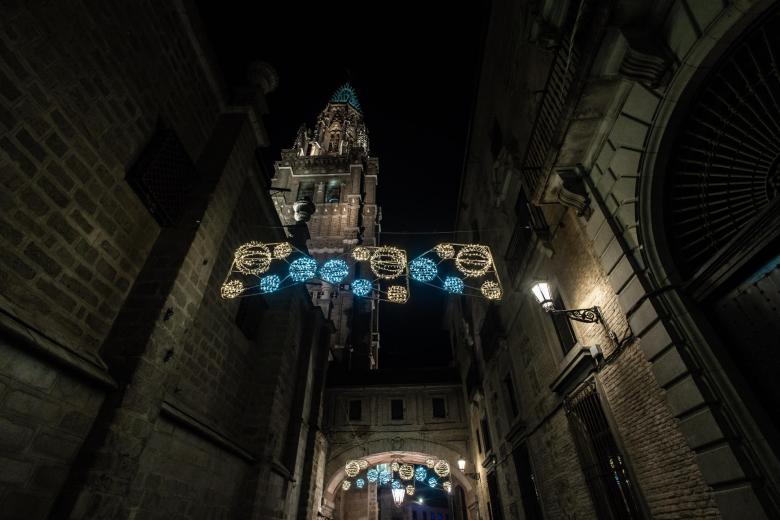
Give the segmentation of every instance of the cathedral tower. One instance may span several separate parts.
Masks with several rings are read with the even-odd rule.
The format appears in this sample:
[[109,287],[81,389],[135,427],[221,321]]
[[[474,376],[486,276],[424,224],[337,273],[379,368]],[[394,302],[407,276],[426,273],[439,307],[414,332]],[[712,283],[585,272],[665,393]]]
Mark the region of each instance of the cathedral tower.
[[[280,160],[276,162],[273,182],[274,200],[277,211],[284,225],[295,225],[297,212],[311,212],[311,207],[303,201],[311,201],[316,206],[308,224],[309,236],[306,242],[310,254],[319,261],[339,255],[356,269],[349,252],[359,244],[375,246],[379,209],[376,203],[378,159],[369,156],[369,141],[361,107],[353,87],[346,83],[335,92],[312,128],[301,125],[292,148],[282,150]],[[324,283],[308,285],[312,299],[334,323],[337,329],[333,337],[331,352],[336,359],[350,369],[377,368],[378,334],[374,325],[375,310],[371,301],[355,299],[346,285],[337,286]]]

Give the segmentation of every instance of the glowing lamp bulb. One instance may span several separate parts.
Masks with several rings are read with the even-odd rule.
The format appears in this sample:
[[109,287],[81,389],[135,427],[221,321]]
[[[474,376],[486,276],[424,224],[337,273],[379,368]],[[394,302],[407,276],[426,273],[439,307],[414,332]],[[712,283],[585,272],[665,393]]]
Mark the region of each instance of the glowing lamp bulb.
[[457,464],[458,468],[461,472],[465,471],[466,463],[465,459],[461,458],[460,457],[457,461]]
[[549,283],[539,281],[532,286],[531,291],[538,303],[541,304],[545,311],[549,311],[553,309],[554,305],[551,294],[551,291]]

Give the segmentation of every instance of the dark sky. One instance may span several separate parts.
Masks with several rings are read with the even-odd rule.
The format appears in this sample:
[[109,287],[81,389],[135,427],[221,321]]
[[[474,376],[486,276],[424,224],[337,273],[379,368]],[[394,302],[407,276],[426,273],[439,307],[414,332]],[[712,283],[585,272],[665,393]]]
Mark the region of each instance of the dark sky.
[[[300,123],[312,124],[337,87],[349,80],[357,91],[369,131],[371,154],[380,160],[378,196],[383,215],[382,230],[389,232],[452,231],[467,130],[482,44],[487,1],[459,4],[454,2],[376,3],[323,2],[315,9],[303,2],[221,2],[200,0],[198,4],[207,33],[229,86],[243,83],[247,64],[254,60],[268,61],[279,73],[279,88],[269,96],[270,113],[265,119],[272,143],[271,158],[279,158],[279,150],[291,146]],[[383,304],[380,310],[381,353],[380,366],[385,368],[409,366],[433,366],[449,363],[448,335],[441,329],[444,294],[412,282],[411,299],[406,305]],[[448,237],[440,234],[410,235],[382,234],[382,243],[408,248],[410,259]]]

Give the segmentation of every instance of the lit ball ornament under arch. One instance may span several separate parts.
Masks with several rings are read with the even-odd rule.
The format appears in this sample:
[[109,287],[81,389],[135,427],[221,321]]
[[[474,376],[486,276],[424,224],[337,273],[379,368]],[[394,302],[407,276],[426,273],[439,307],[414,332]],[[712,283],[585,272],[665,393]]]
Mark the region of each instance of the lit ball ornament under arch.
[[272,260],[272,256],[271,252],[265,244],[253,241],[240,246],[235,252],[234,257],[235,268],[240,272],[244,274],[258,275],[267,271]]
[[426,466],[431,469],[434,468],[435,464],[437,459],[431,458],[427,458],[425,462]]
[[453,258],[455,253],[454,248],[452,244],[446,243],[442,243],[444,244],[439,244],[434,247],[434,251],[437,253],[440,258],[444,259],[448,259]]
[[398,471],[399,475],[402,480],[411,480],[414,476],[414,467],[409,464],[402,464]]
[[407,495],[412,496],[415,494],[415,489],[414,485],[410,484],[408,485],[407,485],[405,489]]
[[430,486],[428,487],[435,488],[438,484],[438,480],[436,477],[432,476],[429,479],[428,477],[427,484]]
[[313,258],[307,256],[303,256],[290,263],[289,268],[289,277],[295,282],[304,282],[312,278],[316,275],[317,263]]
[[367,261],[371,256],[371,249],[361,246],[357,246],[352,252],[352,256],[355,260],[360,261]]
[[351,481],[347,480],[343,480],[341,488],[345,491],[349,490],[351,486]]
[[365,470],[368,466],[368,461],[364,459],[359,459],[358,462],[361,470]]
[[274,258],[279,259],[283,259],[288,257],[292,252],[292,246],[288,243],[284,242],[276,245],[273,250],[273,254]]
[[396,303],[403,303],[407,301],[408,297],[408,293],[407,289],[403,286],[396,285],[394,286],[390,286],[387,290],[387,297],[389,301]]
[[343,259],[330,259],[323,264],[320,269],[320,277],[325,281],[331,284],[337,284],[343,281],[349,273],[349,266]]
[[497,300],[501,299],[502,293],[501,288],[499,284],[493,281],[488,280],[483,283],[481,287],[481,291],[484,296],[488,299]]
[[427,472],[426,468],[422,466],[418,466],[415,470],[414,472],[414,476],[417,481],[423,482],[426,480],[427,476]]
[[368,470],[366,476],[367,480],[372,483],[377,481],[379,477],[379,472],[375,469],[371,468],[373,469]]
[[244,289],[244,286],[242,282],[238,280],[232,280],[225,283],[221,286],[221,297],[224,299],[231,299],[236,298],[241,295]]
[[345,468],[345,472],[349,477],[353,477],[357,476],[361,469],[358,460],[351,460],[346,463]]
[[357,489],[363,489],[365,486],[365,480],[361,478],[355,481],[355,485]]
[[384,246],[376,249],[370,259],[370,266],[372,271],[378,278],[390,280],[402,275],[406,266],[406,255],[404,251],[395,247]]
[[386,485],[392,478],[392,477],[391,473],[386,470],[381,470],[383,471],[379,472],[378,478],[378,482],[382,485]]
[[278,275],[273,274],[261,278],[259,284],[260,288],[260,292],[265,294],[274,292],[279,289],[281,284],[281,280]]
[[489,248],[479,245],[471,245],[463,246],[458,252],[455,258],[455,267],[466,277],[477,277],[484,276],[489,270],[493,263],[491,254]]
[[371,281],[364,279],[355,279],[352,283],[351,287],[353,295],[360,297],[366,297],[370,295],[373,289],[373,285]]
[[395,461],[391,463],[391,470],[394,472],[398,472],[400,468],[400,464],[396,461]]
[[401,489],[402,487],[402,485],[400,481],[398,480],[393,480],[391,485],[392,489]]
[[464,284],[463,280],[457,277],[449,276],[444,279],[444,289],[448,292],[454,294],[462,294],[464,289]]
[[438,275],[438,268],[435,262],[434,262],[428,258],[421,257],[413,260],[409,263],[409,272],[413,279],[422,282],[430,282]]
[[440,477],[447,477],[450,473],[450,466],[447,461],[442,459],[437,461],[434,466],[434,472]]

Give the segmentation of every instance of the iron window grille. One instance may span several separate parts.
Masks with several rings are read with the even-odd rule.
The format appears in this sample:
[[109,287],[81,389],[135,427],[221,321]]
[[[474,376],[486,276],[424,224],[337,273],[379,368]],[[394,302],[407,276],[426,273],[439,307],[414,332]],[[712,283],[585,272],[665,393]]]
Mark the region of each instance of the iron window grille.
[[629,476],[624,457],[618,447],[599,398],[595,380],[591,378],[564,400],[564,407],[573,436],[584,474],[598,518],[619,520],[643,518],[636,494],[635,484]]

